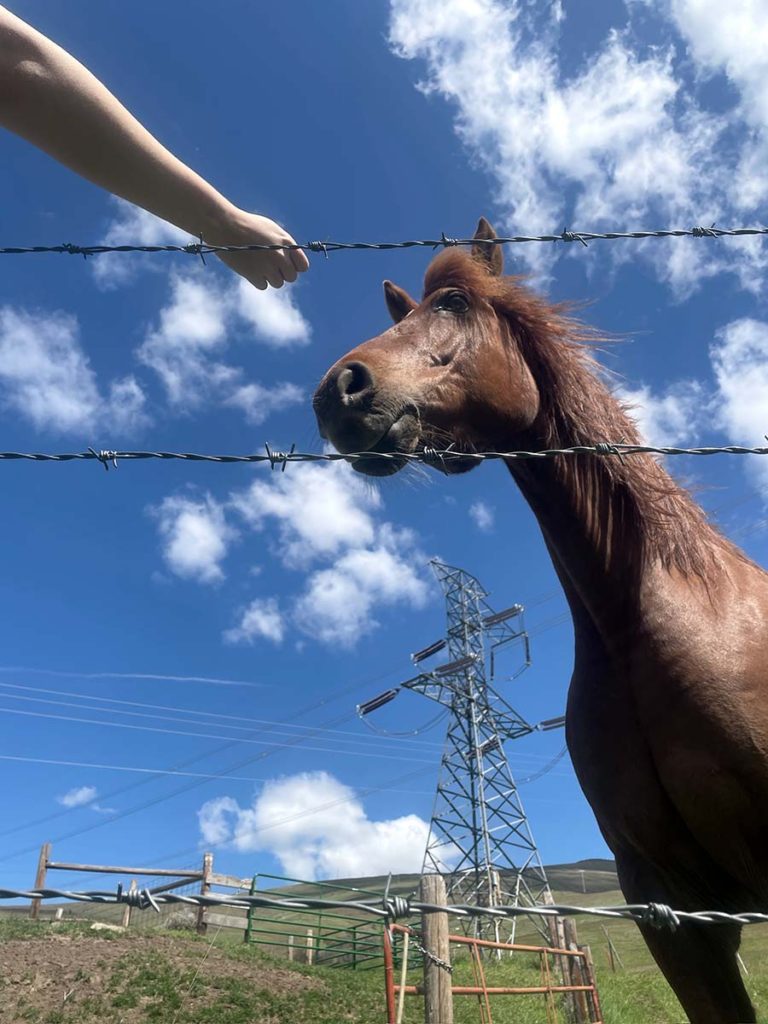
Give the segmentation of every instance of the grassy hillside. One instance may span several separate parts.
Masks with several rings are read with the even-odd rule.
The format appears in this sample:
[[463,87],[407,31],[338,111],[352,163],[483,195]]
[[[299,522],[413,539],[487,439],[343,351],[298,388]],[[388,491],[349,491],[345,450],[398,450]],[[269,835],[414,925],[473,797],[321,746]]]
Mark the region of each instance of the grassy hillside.
[[[37,923],[23,919],[21,906],[0,914],[0,1024],[152,1024],[375,1024],[385,1019],[381,963],[356,971],[289,963],[284,950],[243,945],[241,931],[210,927],[208,937],[168,930],[168,918],[153,913],[137,914],[129,933],[92,933],[89,922]],[[591,947],[606,1024],[677,1024],[685,1019],[632,922],[576,917],[579,941]],[[556,902],[589,906],[623,903],[610,861],[594,860],[548,868]],[[768,926],[744,928],[742,951],[748,989],[768,1022]],[[510,959],[486,961],[487,982],[499,986],[540,984],[538,957],[517,953]],[[493,1024],[540,1024],[548,1018],[542,996],[497,997],[493,1004]],[[297,953],[301,950],[308,922],[282,911],[269,911],[280,922],[274,927],[295,934]],[[456,1024],[475,1024],[479,1019],[475,997],[456,998]],[[384,878],[346,879],[338,884],[352,898],[354,888],[381,892]],[[67,914],[96,916],[106,921],[120,909],[67,904]],[[524,917],[518,921],[516,941],[538,944],[540,940],[532,922]],[[471,965],[454,954],[454,984],[473,984]],[[410,893],[417,887],[418,876],[404,875],[392,880],[391,892]],[[327,891],[309,884],[281,889],[286,896],[328,895]],[[423,1018],[420,999],[409,997],[404,1024],[415,1024]],[[609,937],[617,954],[612,971],[608,951]],[[419,983],[418,969],[407,980]]]

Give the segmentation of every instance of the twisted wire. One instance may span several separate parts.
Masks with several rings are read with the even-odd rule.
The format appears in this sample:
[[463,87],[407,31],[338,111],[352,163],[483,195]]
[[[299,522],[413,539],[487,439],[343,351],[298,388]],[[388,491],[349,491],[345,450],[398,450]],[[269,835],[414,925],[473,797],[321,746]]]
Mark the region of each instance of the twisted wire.
[[[322,253],[326,256],[331,252],[345,250],[369,251],[406,249],[420,247],[434,249],[461,246],[472,246],[478,241],[473,238],[454,238],[441,233],[441,238],[379,242],[314,241],[286,244],[212,245],[202,239],[187,244],[137,245],[81,245],[69,242],[48,246],[12,246],[0,247],[0,255],[19,255],[49,253],[79,255],[85,258],[107,253],[181,253],[202,258],[208,254],[225,252],[229,253],[292,250]],[[555,234],[505,236],[482,240],[484,245],[500,245],[535,242],[577,242],[586,247],[590,241],[602,240],[691,237],[696,238],[710,238],[756,236],[768,234],[768,227],[717,228],[714,224],[709,227],[697,226],[686,229],[670,229],[597,232],[564,230]]]
[[558,904],[549,905],[481,906],[462,904],[440,905],[398,897],[396,901],[376,899],[347,901],[319,898],[279,898],[254,894],[182,894],[177,892],[151,893],[147,890],[127,891],[118,885],[117,890],[76,891],[46,888],[23,890],[0,888],[0,900],[24,899],[31,900],[63,899],[86,903],[111,904],[127,904],[142,909],[156,909],[163,904],[179,904],[200,907],[266,908],[288,910],[312,910],[353,909],[385,921],[391,921],[425,913],[446,913],[451,916],[467,918],[488,917],[499,919],[536,915],[543,918],[581,916],[628,920],[656,928],[677,929],[682,923],[751,925],[768,923],[768,913],[750,911],[735,913],[711,910],[691,911],[673,909],[666,905],[658,903],[589,907]]
[[590,455],[600,457],[620,457],[643,454],[705,456],[724,454],[743,455],[768,455],[768,446],[754,447],[737,445],[685,447],[599,442],[592,445],[582,445],[534,451],[520,450],[505,452],[463,452],[452,449],[440,450],[428,448],[412,452],[309,453],[296,451],[293,445],[289,451],[274,451],[266,444],[266,453],[230,454],[214,454],[179,452],[98,450],[91,448],[84,452],[66,453],[0,452],[0,461],[64,462],[81,461],[97,461],[109,470],[110,466],[117,468],[118,461],[138,461],[152,459],[166,461],[173,460],[216,463],[269,463],[272,469],[280,467],[283,471],[288,463],[311,462],[355,462],[361,460],[390,461],[429,464],[439,469],[452,462],[507,460],[533,460],[569,456]]

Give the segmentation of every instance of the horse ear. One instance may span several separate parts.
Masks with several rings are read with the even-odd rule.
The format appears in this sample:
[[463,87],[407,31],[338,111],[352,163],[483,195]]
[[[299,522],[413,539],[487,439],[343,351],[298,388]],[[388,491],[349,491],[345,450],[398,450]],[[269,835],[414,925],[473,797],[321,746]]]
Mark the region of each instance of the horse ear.
[[409,296],[407,292],[390,281],[386,279],[383,283],[386,303],[390,314],[394,322],[398,323],[413,310],[417,308],[418,303]]
[[471,253],[474,258],[480,260],[491,274],[495,276],[501,276],[503,269],[503,255],[500,244],[488,244],[487,240],[497,239],[497,234],[486,218],[481,217],[474,235],[476,242],[472,247]]

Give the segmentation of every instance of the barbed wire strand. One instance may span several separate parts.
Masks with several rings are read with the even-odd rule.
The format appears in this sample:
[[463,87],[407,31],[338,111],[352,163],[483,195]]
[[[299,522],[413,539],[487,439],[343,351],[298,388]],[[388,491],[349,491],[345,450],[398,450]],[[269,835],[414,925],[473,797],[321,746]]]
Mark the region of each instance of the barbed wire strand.
[[[0,247],[0,255],[55,254],[81,255],[85,258],[110,253],[180,253],[202,258],[207,254],[226,252],[233,253],[287,250],[298,250],[321,253],[327,257],[330,252],[346,250],[369,251],[395,250],[421,247],[433,249],[476,245],[477,240],[473,238],[454,238],[441,233],[441,238],[380,242],[311,241],[304,243],[281,244],[215,245],[205,242],[202,235],[199,240],[182,245],[176,244],[140,245],[135,244],[113,245],[81,245],[69,242],[48,246],[12,246]],[[709,227],[697,226],[687,229],[669,229],[595,232],[564,229],[558,233],[505,236],[482,240],[483,244],[501,245],[537,242],[578,242],[586,247],[590,241],[603,240],[693,237],[704,238],[759,236],[768,234],[767,227],[718,228],[713,224]]]
[[681,923],[726,924],[752,925],[768,923],[768,913],[750,911],[738,913],[708,910],[696,911],[675,910],[665,904],[656,903],[590,907],[558,904],[548,905],[512,906],[440,905],[412,900],[403,896],[389,896],[384,899],[351,901],[316,898],[277,898],[254,894],[231,895],[214,893],[185,895],[177,892],[153,893],[148,889],[126,890],[119,884],[115,890],[76,891],[44,888],[24,890],[0,888],[0,900],[25,899],[54,899],[103,904],[126,904],[139,909],[159,909],[162,904],[180,904],[199,907],[267,908],[289,910],[314,910],[353,909],[389,922],[424,913],[446,913],[451,916],[468,918],[485,917],[500,919],[534,915],[544,918],[584,915],[614,919],[632,920],[644,925],[675,930]]
[[219,463],[269,463],[273,470],[278,466],[283,472],[288,463],[311,462],[355,462],[360,460],[427,464],[439,469],[447,463],[473,461],[477,463],[495,460],[526,460],[547,459],[562,456],[593,455],[598,457],[649,454],[672,456],[707,456],[723,454],[744,455],[768,455],[768,446],[754,447],[737,445],[684,447],[599,442],[592,445],[581,445],[536,451],[520,450],[505,452],[464,452],[451,448],[444,450],[429,448],[411,452],[360,452],[343,454],[331,452],[319,453],[298,452],[293,445],[289,451],[274,450],[265,444],[266,453],[230,454],[215,454],[157,451],[121,451],[90,448],[85,452],[66,453],[0,452],[0,461],[62,462],[83,461],[98,461],[108,470],[117,467],[119,461],[159,460]]

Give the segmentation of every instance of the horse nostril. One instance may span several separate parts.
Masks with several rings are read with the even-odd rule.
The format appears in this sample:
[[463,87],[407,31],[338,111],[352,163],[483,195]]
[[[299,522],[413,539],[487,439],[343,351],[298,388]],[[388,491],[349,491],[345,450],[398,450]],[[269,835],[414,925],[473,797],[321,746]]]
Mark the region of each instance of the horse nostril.
[[336,378],[336,386],[341,397],[345,398],[358,397],[373,387],[373,376],[365,363],[352,361],[346,364],[340,370]]

